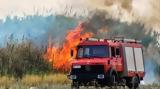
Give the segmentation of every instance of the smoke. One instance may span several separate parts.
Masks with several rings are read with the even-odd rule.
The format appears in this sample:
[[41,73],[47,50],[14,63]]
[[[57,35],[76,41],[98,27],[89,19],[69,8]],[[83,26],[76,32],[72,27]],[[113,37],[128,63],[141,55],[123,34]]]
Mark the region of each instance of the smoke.
[[40,15],[40,16],[59,15],[63,15],[71,17],[90,17],[92,12],[96,10],[103,11],[106,13],[108,18],[116,19],[121,21],[122,22],[126,22],[129,24],[134,23],[138,23],[144,25],[145,28],[148,29],[153,29],[157,31],[159,31],[160,27],[160,11],[159,13],[160,7],[160,1],[158,0],[77,0],[79,1],[71,0],[45,0],[41,1],[37,0],[17,0],[13,1],[7,0],[0,0],[0,19],[5,21],[5,18],[8,17],[12,18],[16,17],[22,20],[26,18],[26,16]]
[[119,19],[122,22],[126,22],[130,24],[131,23],[138,23],[144,25],[145,28],[148,29],[153,29],[157,31],[159,31],[160,27],[160,17],[159,19],[160,14],[159,9],[160,11],[160,1],[158,0],[100,0],[89,0],[88,4],[94,8],[96,9],[105,11],[110,17],[111,18],[115,19]]
[[[121,22],[118,20],[113,19],[109,18],[107,18],[105,13],[100,11],[97,11],[93,16],[86,21],[85,20],[84,25],[85,31],[92,32],[95,34],[95,37],[104,38],[108,38],[119,35],[123,36],[127,38],[132,38],[144,40],[142,41],[145,42],[144,46],[148,47],[149,43],[154,42],[155,40],[151,35],[151,30],[145,30],[144,25],[143,25],[136,23],[129,24],[125,22]],[[150,37],[146,39],[150,39],[152,40],[145,41],[146,37]]]

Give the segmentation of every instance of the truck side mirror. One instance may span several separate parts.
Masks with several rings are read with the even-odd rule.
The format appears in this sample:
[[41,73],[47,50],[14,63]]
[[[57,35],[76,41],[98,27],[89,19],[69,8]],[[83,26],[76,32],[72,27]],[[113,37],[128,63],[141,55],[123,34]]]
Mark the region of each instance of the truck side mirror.
[[71,55],[72,58],[74,54],[74,52],[71,48],[70,56]]

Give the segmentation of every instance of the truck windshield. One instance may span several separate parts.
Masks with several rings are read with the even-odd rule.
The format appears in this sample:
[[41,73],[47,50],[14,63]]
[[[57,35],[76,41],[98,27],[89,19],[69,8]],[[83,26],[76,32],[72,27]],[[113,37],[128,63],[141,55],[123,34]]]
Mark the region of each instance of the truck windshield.
[[80,58],[97,58],[95,57],[100,58],[98,57],[102,58],[105,57],[109,57],[109,50],[108,46],[102,45],[97,45],[95,46],[78,46],[78,50],[77,57]]

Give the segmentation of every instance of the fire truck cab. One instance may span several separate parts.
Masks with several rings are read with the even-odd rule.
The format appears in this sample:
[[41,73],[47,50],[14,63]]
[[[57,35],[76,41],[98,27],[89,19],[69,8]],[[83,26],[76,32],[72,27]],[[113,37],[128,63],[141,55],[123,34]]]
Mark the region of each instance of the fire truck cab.
[[75,58],[76,59],[72,61],[71,70],[68,76],[72,81],[72,89],[77,89],[81,86],[86,86],[105,87],[105,86],[112,87],[123,86],[127,86],[130,88],[134,89],[138,88],[139,85],[145,74],[144,67],[144,63],[142,47],[141,42],[133,39],[113,38],[115,39],[103,39],[89,38],[85,40],[82,40],[76,48],[77,54]]

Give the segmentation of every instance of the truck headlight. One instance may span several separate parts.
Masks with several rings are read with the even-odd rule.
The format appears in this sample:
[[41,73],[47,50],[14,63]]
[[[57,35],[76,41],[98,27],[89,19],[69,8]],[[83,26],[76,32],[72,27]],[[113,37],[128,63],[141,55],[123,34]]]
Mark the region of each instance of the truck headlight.
[[77,79],[77,76],[75,75],[70,75],[70,77],[68,78],[72,79],[70,80]]
[[73,68],[78,69],[82,68],[81,67],[81,65],[74,65]]
[[98,74],[97,77],[99,79],[104,79],[104,74]]

